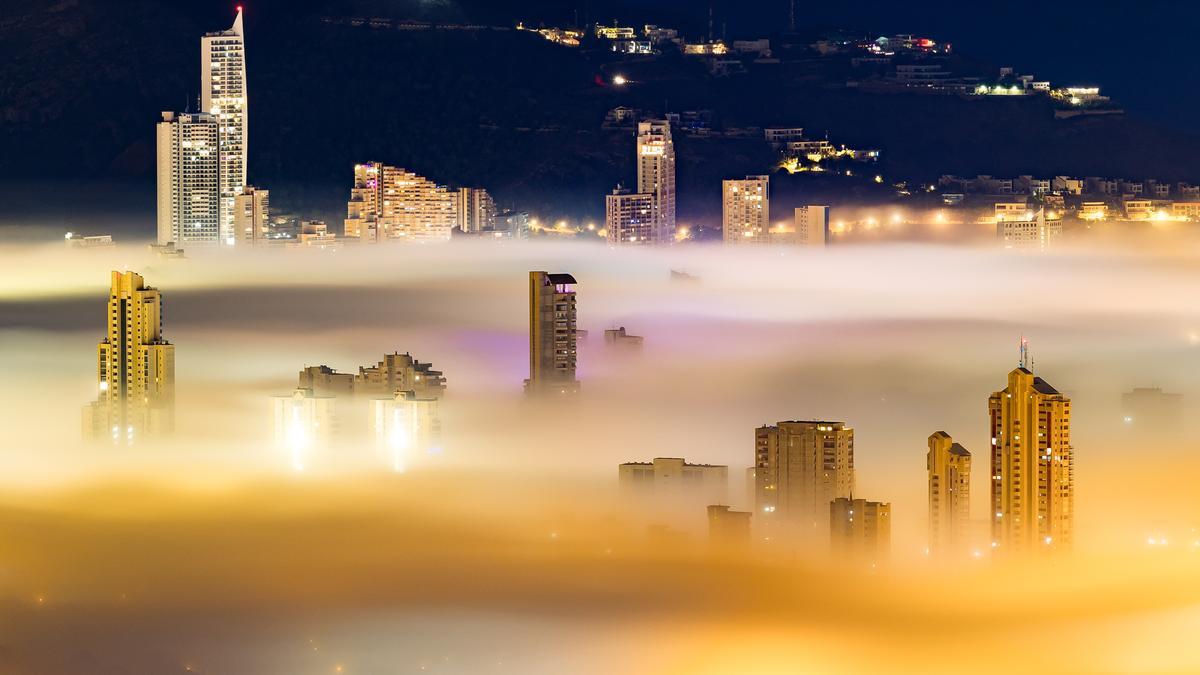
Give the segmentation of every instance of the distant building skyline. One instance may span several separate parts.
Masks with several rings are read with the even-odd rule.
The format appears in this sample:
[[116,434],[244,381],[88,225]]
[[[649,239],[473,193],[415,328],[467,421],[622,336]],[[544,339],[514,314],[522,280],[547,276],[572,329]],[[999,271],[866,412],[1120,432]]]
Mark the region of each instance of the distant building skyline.
[[450,241],[453,229],[459,225],[459,194],[405,169],[376,162],[366,162],[354,166],[354,181],[347,207],[344,229],[345,236],[371,243],[394,241],[417,243],[434,243]]

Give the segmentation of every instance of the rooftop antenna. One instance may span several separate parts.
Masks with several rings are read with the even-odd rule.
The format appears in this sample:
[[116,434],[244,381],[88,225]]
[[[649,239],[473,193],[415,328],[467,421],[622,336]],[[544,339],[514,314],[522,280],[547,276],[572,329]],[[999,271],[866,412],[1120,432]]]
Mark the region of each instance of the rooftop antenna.
[[795,14],[796,6],[795,0],[791,0],[790,5],[789,17],[789,21],[790,31],[794,33],[796,29],[796,19]]
[[1029,371],[1031,362],[1029,354],[1029,346],[1028,339],[1022,335],[1020,342],[1020,367]]
[[713,41],[714,35],[713,25],[714,25],[713,19],[714,11],[714,0],[710,0],[709,8],[708,27],[708,40],[710,43]]

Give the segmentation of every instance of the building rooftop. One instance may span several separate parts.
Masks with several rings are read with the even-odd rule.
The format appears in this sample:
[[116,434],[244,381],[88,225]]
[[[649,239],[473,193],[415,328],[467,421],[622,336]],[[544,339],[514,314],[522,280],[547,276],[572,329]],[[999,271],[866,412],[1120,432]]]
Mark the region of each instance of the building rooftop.
[[971,453],[967,450],[959,443],[953,443],[948,451],[952,454],[966,457],[970,457]]
[[547,278],[551,284],[557,285],[562,284],[576,284],[578,283],[572,275],[563,273],[557,274],[547,274]]

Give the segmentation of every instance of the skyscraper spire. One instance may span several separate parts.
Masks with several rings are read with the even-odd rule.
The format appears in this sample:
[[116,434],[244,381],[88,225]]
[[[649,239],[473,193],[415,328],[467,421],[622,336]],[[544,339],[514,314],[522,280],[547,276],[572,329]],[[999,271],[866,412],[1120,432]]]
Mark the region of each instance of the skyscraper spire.
[[1020,367],[1027,370],[1030,370],[1029,346],[1028,339],[1022,335],[1020,342]]
[[240,36],[244,37],[243,26],[243,6],[239,4],[235,8],[236,16],[230,31]]

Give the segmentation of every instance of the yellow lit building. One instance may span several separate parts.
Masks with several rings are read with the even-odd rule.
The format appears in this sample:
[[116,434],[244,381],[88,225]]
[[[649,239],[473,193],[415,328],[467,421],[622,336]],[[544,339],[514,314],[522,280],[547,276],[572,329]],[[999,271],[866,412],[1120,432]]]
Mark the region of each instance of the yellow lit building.
[[1062,235],[1062,219],[1048,217],[1043,208],[1030,220],[997,220],[996,225],[997,238],[1004,248],[1009,249],[1044,252],[1052,247]]
[[794,213],[794,232],[790,243],[812,247],[825,247],[829,240],[829,207],[824,205],[809,205],[795,208]]
[[393,470],[402,472],[418,457],[438,454],[441,450],[441,425],[439,411],[440,402],[437,398],[421,396],[412,391],[397,391],[391,398],[375,399],[372,403],[371,425],[377,444],[387,455]]
[[425,178],[400,168],[373,162],[355,165],[355,179],[344,225],[346,237],[356,238],[364,242],[398,241],[422,243],[450,241],[452,231],[458,224],[458,194]]
[[1108,219],[1108,205],[1104,202],[1082,202],[1080,209],[1080,213],[1079,217],[1084,220],[1097,221]]
[[727,498],[728,488],[728,467],[723,465],[690,464],[681,458],[655,458],[650,462],[630,462],[619,464],[618,477],[621,492],[627,495],[648,495],[665,496],[669,498],[691,496],[708,504],[724,502]]
[[969,530],[969,517],[971,454],[944,431],[937,431],[929,437],[927,454],[929,526],[930,552],[936,554],[950,554],[962,550],[966,543]]
[[161,296],[158,290],[146,286],[142,277],[136,273],[113,271],[111,277],[111,285],[107,311],[107,334],[97,347],[98,399],[85,408],[83,424],[85,436],[126,445],[145,435],[152,436],[171,432],[174,427],[174,346],[163,338]]
[[494,229],[497,210],[494,199],[486,189],[480,188],[461,188],[456,191],[457,201],[457,227],[464,233],[476,234]]
[[327,446],[336,430],[335,397],[316,394],[312,389],[297,388],[290,395],[272,397],[273,405],[274,435],[276,446],[288,453],[289,461],[293,470],[304,471],[312,461],[314,452]]
[[1070,547],[1072,538],[1073,514],[1073,451],[1070,432],[1071,406],[1070,400],[1028,369],[1027,357],[1022,357],[1022,366],[1009,373],[1007,387],[991,395],[988,402],[992,448],[991,467],[992,546],[1002,552],[1017,553]]
[[298,388],[312,389],[319,394],[354,396],[358,395],[392,395],[398,391],[410,391],[420,398],[442,398],[446,388],[446,381],[442,371],[434,370],[431,364],[418,361],[408,353],[396,352],[384,355],[383,359],[372,366],[360,366],[357,374],[341,373],[325,365],[305,367],[298,375]]
[[748,176],[744,179],[727,180],[723,181],[723,238],[725,244],[764,244],[769,242],[770,215],[769,210],[769,176]]
[[269,191],[251,186],[246,186],[240,195],[236,195],[234,202],[234,229],[237,234],[244,242],[252,245],[266,243],[270,228],[269,215]]
[[827,520],[830,501],[840,497],[850,497],[854,488],[854,431],[841,422],[809,421],[783,421],[774,426],[763,426],[755,430],[755,510],[769,522],[778,522],[797,527],[800,532],[822,530]]
[[752,513],[733,511],[726,505],[708,505],[706,509],[708,517],[710,543],[718,547],[733,549],[741,549],[748,548],[751,542],[751,521]]
[[831,501],[829,505],[830,540],[831,550],[834,555],[873,565],[885,563],[890,554],[890,536],[891,520],[890,504],[845,497],[840,497]]
[[1151,220],[1155,214],[1155,210],[1153,201],[1149,199],[1127,199],[1122,202],[1127,220],[1136,221]]
[[1174,202],[1171,207],[1171,213],[1174,219],[1181,220],[1195,221],[1200,220],[1200,202]]
[[542,271],[531,271],[529,275],[530,359],[530,375],[525,384],[525,392],[536,395],[550,393],[568,394],[577,392],[580,386],[576,376],[577,346],[577,318],[576,295],[573,286],[578,282],[569,274],[552,274]]

